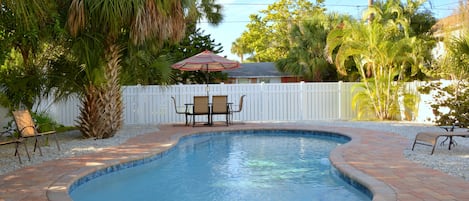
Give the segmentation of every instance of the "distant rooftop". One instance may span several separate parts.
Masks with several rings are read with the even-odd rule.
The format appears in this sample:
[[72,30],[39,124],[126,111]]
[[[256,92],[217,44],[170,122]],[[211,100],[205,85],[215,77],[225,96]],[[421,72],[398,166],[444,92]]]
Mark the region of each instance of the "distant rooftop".
[[442,36],[446,30],[451,32],[454,31],[459,30],[461,29],[463,25],[461,22],[463,21],[464,15],[460,14],[455,14],[441,19],[437,21],[437,23],[432,27],[432,31],[434,31],[436,36]]
[[276,63],[270,62],[262,62],[258,63],[241,63],[240,68],[229,70],[223,71],[228,74],[229,77],[245,78],[266,77],[294,77],[293,75],[285,73],[282,73],[276,69],[275,64]]

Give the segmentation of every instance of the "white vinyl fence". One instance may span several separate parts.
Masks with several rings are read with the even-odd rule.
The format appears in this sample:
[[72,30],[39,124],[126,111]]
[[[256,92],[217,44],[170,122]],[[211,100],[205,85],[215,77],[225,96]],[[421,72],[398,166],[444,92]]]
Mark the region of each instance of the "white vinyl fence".
[[[356,113],[352,110],[351,103],[352,98],[351,87],[357,83],[335,82],[328,83],[292,83],[270,84],[211,84],[208,88],[209,95],[228,95],[228,101],[238,106],[241,95],[246,95],[242,112],[234,114],[234,121],[288,121],[311,120],[350,120],[356,117]],[[153,124],[183,122],[184,116],[176,113],[170,96],[175,96],[178,106],[182,106],[186,103],[192,103],[192,96],[207,95],[207,85],[172,85],[170,86],[126,86],[122,88],[124,106],[124,124],[128,125],[143,124]],[[55,103],[43,103],[43,108],[39,107],[38,111],[45,110],[62,125],[74,125],[79,113],[80,102],[78,98],[71,98],[65,102]],[[215,120],[221,119],[223,117],[216,117]]]

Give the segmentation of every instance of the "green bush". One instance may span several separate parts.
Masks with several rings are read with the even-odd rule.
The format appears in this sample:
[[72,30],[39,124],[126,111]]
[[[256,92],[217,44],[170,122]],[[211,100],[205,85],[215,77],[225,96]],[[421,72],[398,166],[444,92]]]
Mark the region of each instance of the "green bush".
[[468,83],[462,82],[453,82],[445,87],[441,82],[432,82],[434,83],[429,83],[419,89],[420,93],[429,94],[432,92],[433,100],[430,105],[435,116],[435,123],[441,126],[458,124],[460,128],[461,127],[469,127],[469,90],[466,89],[469,87]]
[[35,122],[39,132],[44,132],[56,130],[56,128],[63,126],[59,124],[51,118],[48,114],[44,113],[32,113],[32,116]]

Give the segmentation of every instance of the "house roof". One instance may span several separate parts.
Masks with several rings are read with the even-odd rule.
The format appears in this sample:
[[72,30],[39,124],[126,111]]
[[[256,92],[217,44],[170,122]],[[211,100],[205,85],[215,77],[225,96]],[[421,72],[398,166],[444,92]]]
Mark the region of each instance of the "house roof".
[[283,73],[277,70],[276,66],[275,68],[275,63],[271,62],[261,62],[259,63],[241,63],[240,67],[235,69],[223,71],[228,74],[228,77],[246,78],[261,77],[296,77],[290,74],[284,73]]
[[461,23],[462,19],[464,16],[461,14],[454,14],[447,17],[441,19],[437,21],[437,23],[432,27],[432,31],[436,32],[435,33],[434,35],[438,37],[439,37],[443,36],[445,31],[450,31],[450,32],[461,29],[462,25]]

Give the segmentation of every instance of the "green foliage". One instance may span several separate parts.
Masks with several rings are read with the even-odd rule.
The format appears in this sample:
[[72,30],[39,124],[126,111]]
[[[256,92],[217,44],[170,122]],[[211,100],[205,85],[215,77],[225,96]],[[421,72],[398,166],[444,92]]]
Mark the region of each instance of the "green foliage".
[[[434,100],[429,103],[435,116],[435,123],[438,125],[454,125],[456,122],[461,127],[469,127],[469,84],[468,80],[469,74],[469,29],[466,27],[469,21],[467,17],[469,13],[467,1],[464,2],[460,2],[460,6],[458,14],[462,16],[457,23],[462,24],[459,37],[452,34],[444,38],[444,42],[446,53],[437,67],[432,69],[431,73],[436,77],[447,79],[450,81],[444,82],[431,82],[418,89],[422,94],[431,94]],[[452,27],[442,27],[447,28],[452,29]]]
[[[352,101],[352,107],[357,113],[357,119],[362,120],[372,120],[376,119],[383,120],[396,119],[400,120],[402,119],[411,120],[417,113],[418,97],[419,96],[409,91],[405,91],[404,88],[405,83],[397,82],[392,82],[389,86],[385,84],[385,81],[375,81],[371,78],[365,83],[356,84],[352,89],[353,96]],[[404,111],[404,116],[401,116],[401,107]],[[383,86],[389,87],[389,89],[384,91]],[[402,96],[402,100],[398,99]],[[376,84],[382,86],[375,86]]]
[[434,121],[437,125],[454,125],[456,122],[461,127],[469,127],[469,89],[468,91],[469,84],[465,81],[455,81],[448,84],[444,84],[441,82],[432,82],[428,83],[420,88],[419,87],[419,91],[423,94],[432,94],[433,100],[430,104],[434,115],[436,117]]
[[[190,72],[175,70],[169,67],[174,63],[197,54],[205,50],[209,50],[217,54],[223,52],[221,43],[217,43],[212,39],[210,34],[204,34],[204,31],[199,28],[195,28],[194,24],[189,24],[186,30],[186,35],[178,44],[166,42],[162,48],[158,48],[154,46],[130,46],[127,50],[123,52],[123,64],[122,83],[126,85],[140,84],[144,85],[159,84],[161,85],[179,83],[207,83],[206,73],[202,72]],[[226,73],[220,72],[212,72],[208,74],[210,83],[217,83],[227,79]]]
[[20,106],[24,106],[30,109],[40,98],[48,93],[47,82],[51,80],[48,76],[48,69],[50,65],[57,57],[63,53],[62,45],[64,41],[63,21],[58,14],[57,6],[55,1],[46,0],[39,3],[25,0],[7,0],[5,1],[0,1],[1,10],[0,11],[0,88],[0,104],[8,108],[17,108]]
[[[42,98],[47,96],[54,88],[59,86],[52,83],[66,84],[71,82],[60,83],[61,80],[68,81],[68,78],[64,80],[65,71],[57,72],[54,75],[54,70],[60,58],[64,56],[64,48],[56,43],[43,43],[37,51],[32,62],[26,67],[22,56],[16,49],[11,49],[11,53],[6,58],[5,62],[0,67],[0,105],[11,109],[23,106],[29,109]],[[69,71],[73,65],[67,65],[63,67]]]
[[47,72],[46,93],[52,95],[56,98],[56,100],[66,99],[72,94],[82,94],[82,86],[84,86],[86,82],[85,76],[85,72],[81,70],[81,69],[78,63],[70,53],[66,53],[53,60],[50,61],[50,66]]
[[28,69],[33,62],[35,54],[42,48],[41,44],[46,41],[54,40],[57,33],[56,27],[60,27],[57,12],[56,2],[52,0],[44,0],[40,2],[32,2],[28,0],[6,0],[4,1],[0,1],[1,10],[0,11],[0,27],[6,38],[6,49],[11,49],[13,48],[20,52],[23,58],[23,65]]
[[336,14],[327,14],[317,11],[311,17],[299,23],[299,25],[293,25],[290,35],[290,39],[292,42],[292,46],[286,58],[277,60],[276,65],[281,72],[286,72],[303,77],[304,80],[309,81],[337,81],[337,74],[334,65],[329,63],[325,54],[326,41],[327,35],[331,29],[338,26],[348,16],[343,16]]
[[154,53],[153,50],[137,49],[132,48],[128,53],[129,55],[124,58],[124,62],[122,63],[123,69],[122,76],[122,84],[127,85],[134,85],[138,84],[145,85],[159,84],[163,85],[171,82],[171,75],[172,71],[169,67],[171,64],[170,60],[167,55],[163,55],[158,52]]
[[269,5],[266,10],[261,10],[259,14],[254,14],[250,16],[250,21],[246,26],[247,30],[243,32],[241,36],[236,41],[237,47],[233,53],[240,54],[247,54],[251,56],[246,60],[257,62],[272,62],[287,56],[291,46],[291,43],[289,35],[293,26],[304,20],[317,11],[322,11],[322,9],[319,5],[324,1],[320,0],[317,0],[315,5],[309,1],[303,0],[281,0]]
[[418,106],[420,102],[420,95],[417,90],[406,90],[408,91],[404,91],[402,101],[404,116],[401,116],[401,119],[411,121],[416,119],[414,118],[418,116],[418,111],[419,107]]
[[429,83],[419,89],[421,93],[432,94],[433,100],[430,105],[436,118],[435,123],[439,125],[452,125],[457,122],[462,127],[469,127],[469,90],[467,90],[469,86],[468,82],[469,72],[469,35],[467,32],[460,37],[450,37],[445,43],[447,52],[444,58],[440,64],[440,67],[433,70],[434,75],[451,80],[448,84],[445,85],[440,82],[435,82]]
[[243,63],[244,61],[244,54],[250,53],[247,50],[247,45],[241,41],[241,38],[237,38],[232,44],[231,53],[235,54],[236,55],[240,58],[240,62]]
[[435,73],[440,77],[448,79],[457,80],[466,80],[469,76],[469,32],[465,32],[461,37],[451,37],[446,40],[445,44],[447,52],[442,61],[439,68],[436,69]]
[[362,83],[358,84],[357,84],[352,87],[352,94],[354,94],[353,98],[352,99],[352,109],[357,112],[357,119],[362,120],[368,120],[375,119],[375,110],[372,104],[369,104],[371,101],[370,91],[366,91],[366,85]]
[[[376,119],[382,120],[399,118],[400,114],[400,105],[397,94],[406,95],[406,93],[403,89],[402,81],[405,80],[407,66],[420,66],[422,61],[414,59],[422,55],[420,46],[422,40],[408,35],[409,25],[409,17],[403,14],[404,8],[400,6],[398,1],[387,1],[386,7],[382,8],[376,5],[369,8],[364,14],[363,21],[359,23],[349,22],[345,22],[343,27],[331,31],[327,38],[327,50],[329,57],[336,65],[340,73],[347,74],[346,62],[352,59],[360,75],[361,83],[357,88],[363,89],[355,95],[353,103],[359,111],[359,117],[368,115],[373,112]],[[406,100],[409,104],[414,101]],[[369,16],[373,16],[371,21]]]
[[[182,41],[177,44],[167,45],[164,50],[166,55],[171,55],[170,60],[174,63],[179,61],[190,57],[200,53],[205,50],[210,50],[216,54],[223,53],[221,43],[216,43],[214,39],[212,39],[210,34],[204,34],[204,31],[199,28],[189,26],[187,32],[186,30],[187,35]],[[186,71],[172,70],[173,77],[172,83],[177,83],[192,84],[196,83],[200,84],[207,83],[207,76],[210,83],[218,83],[222,81],[227,80],[227,74],[222,72],[209,72],[211,73],[199,72]]]
[[411,58],[410,62],[404,66],[403,76],[401,76],[405,81],[422,80],[428,79],[428,75],[425,73],[428,71],[428,67],[434,63],[434,59],[431,51],[435,46],[437,41],[434,38],[432,28],[436,24],[436,19],[430,10],[424,9],[421,8],[421,4],[425,1],[420,0],[418,1],[408,1],[407,6],[400,5],[403,7],[403,14],[410,19],[409,26],[409,37],[415,37],[414,40],[418,40],[418,42],[413,42],[414,48],[413,46],[412,51],[409,55]]
[[40,133],[41,132],[54,131],[59,127],[64,127],[55,121],[46,113],[33,113],[31,114],[36,124],[36,126]]
[[[39,97],[47,96],[53,94],[60,98],[65,97],[75,92],[84,93],[90,84],[99,87],[108,84],[114,91],[105,95],[115,94],[118,100],[119,94],[113,92],[119,90],[120,65],[123,60],[128,74],[123,76],[130,83],[160,83],[169,82],[170,69],[167,55],[158,50],[167,41],[179,41],[184,33],[183,26],[189,22],[194,23],[203,18],[208,19],[209,23],[217,24],[222,21],[221,6],[213,0],[195,1],[179,1],[175,0],[159,1],[92,1],[64,1],[44,0],[39,2],[27,0],[5,0],[0,2],[0,72],[0,102],[10,108],[14,108],[24,104],[29,110]],[[110,105],[102,111],[112,112],[117,104],[106,101]],[[118,47],[116,51],[110,51],[113,47]],[[7,53],[14,52],[13,56]]]
[[[206,18],[210,23],[215,25],[221,22],[223,18],[221,14],[221,5],[212,0],[205,1],[188,1],[183,3],[183,9],[188,12],[185,20],[186,30],[175,30],[178,34],[186,33],[182,43],[186,43],[188,50],[183,48],[177,49],[175,42],[180,40],[172,40],[169,34],[161,34],[165,31],[171,30],[171,27],[163,27],[170,25],[170,19],[165,18],[169,7],[174,4],[169,1],[158,1],[146,2],[151,4],[156,3],[155,8],[164,14],[152,13],[148,10],[144,12],[149,16],[136,16],[149,21],[138,24],[132,24],[135,17],[132,9],[142,9],[146,8],[145,1],[128,1],[118,2],[121,6],[110,5],[112,1],[104,2],[109,5],[94,5],[101,3],[94,1],[86,1],[87,6],[93,5],[98,9],[89,10],[86,26],[77,26],[78,30],[72,41],[72,52],[81,70],[77,75],[84,79],[83,83],[93,83],[99,86],[104,83],[104,72],[106,47],[112,42],[119,44],[122,48],[120,64],[122,68],[120,76],[121,84],[127,85],[138,84],[169,84],[173,82],[173,72],[169,65],[185,58],[178,55],[186,51],[192,52],[192,49],[196,49],[200,52],[206,49],[215,49],[207,47],[213,43],[209,36],[204,36],[200,30],[195,30],[195,23],[202,18]],[[159,25],[154,25],[153,23],[165,21],[169,22]],[[150,17],[162,18],[160,20],[149,19]],[[71,27],[70,32],[74,33]],[[124,6],[129,4],[134,6]],[[72,26],[69,21],[68,26]]]
[[31,108],[41,96],[43,90],[45,79],[44,73],[38,69],[34,68],[28,69],[22,67],[16,66],[12,66],[0,70],[0,98],[0,104],[5,107],[11,109],[18,108],[21,106],[26,106],[27,108]]

